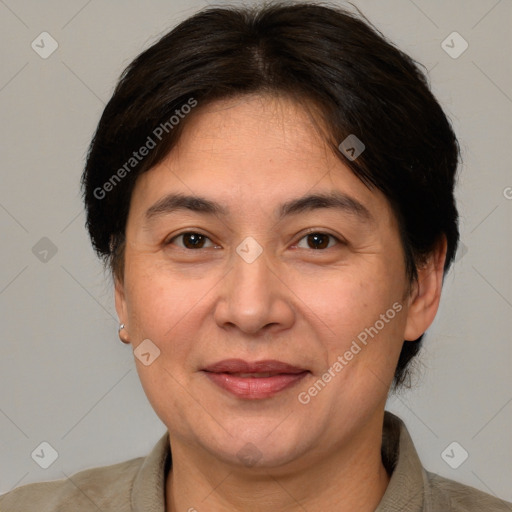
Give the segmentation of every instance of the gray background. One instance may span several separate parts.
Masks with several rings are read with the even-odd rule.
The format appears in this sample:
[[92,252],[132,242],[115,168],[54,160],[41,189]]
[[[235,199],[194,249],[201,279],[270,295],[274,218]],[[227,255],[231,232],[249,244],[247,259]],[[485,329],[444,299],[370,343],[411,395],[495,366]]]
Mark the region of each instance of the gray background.
[[[138,380],[131,350],[118,341],[112,288],[88,242],[79,192],[79,179],[88,143],[120,72],[140,51],[181,20],[207,5],[207,1],[77,1],[0,0],[0,33],[2,64],[0,71],[1,150],[0,225],[2,240],[0,251],[0,303],[2,356],[0,360],[0,493],[30,482],[62,478],[84,468],[110,464],[147,453],[166,429],[149,406]],[[512,106],[511,38],[512,8],[511,0],[354,0],[354,4],[390,39],[429,69],[432,88],[451,120],[461,142],[464,160],[457,195],[461,218],[462,247],[456,263],[446,279],[440,312],[428,335],[413,390],[390,398],[389,408],[405,419],[426,468],[512,501],[512,342],[512,283],[511,261],[512,177],[510,162]],[[56,449],[60,457],[47,469],[40,468],[30,455],[45,440]],[[452,469],[440,455],[451,442],[457,441],[470,455],[458,469]],[[50,58],[42,59],[30,45],[45,30],[60,44]],[[441,43],[455,30],[470,44],[467,50],[456,59],[446,53]]]

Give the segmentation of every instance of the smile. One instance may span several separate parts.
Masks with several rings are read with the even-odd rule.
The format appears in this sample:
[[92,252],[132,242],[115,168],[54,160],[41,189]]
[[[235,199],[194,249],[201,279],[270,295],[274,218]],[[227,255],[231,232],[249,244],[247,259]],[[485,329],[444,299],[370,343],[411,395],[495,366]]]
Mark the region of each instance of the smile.
[[261,399],[268,398],[295,385],[310,373],[308,370],[278,361],[269,360],[250,363],[240,359],[231,359],[221,361],[207,367],[203,371],[212,383],[224,390],[240,398],[249,399]]

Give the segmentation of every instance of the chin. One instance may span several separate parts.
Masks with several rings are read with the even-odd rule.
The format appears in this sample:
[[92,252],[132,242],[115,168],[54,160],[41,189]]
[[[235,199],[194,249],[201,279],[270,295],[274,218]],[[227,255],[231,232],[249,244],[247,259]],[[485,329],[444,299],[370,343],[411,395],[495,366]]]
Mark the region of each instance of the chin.
[[228,432],[236,432],[236,436],[231,436],[222,429],[221,437],[206,446],[203,438],[202,445],[217,458],[228,464],[254,469],[261,468],[276,468],[293,462],[307,450],[307,441],[303,437],[304,427],[286,425],[273,421],[270,427],[268,421],[259,420],[250,424],[245,419],[242,424],[235,422],[225,427]]

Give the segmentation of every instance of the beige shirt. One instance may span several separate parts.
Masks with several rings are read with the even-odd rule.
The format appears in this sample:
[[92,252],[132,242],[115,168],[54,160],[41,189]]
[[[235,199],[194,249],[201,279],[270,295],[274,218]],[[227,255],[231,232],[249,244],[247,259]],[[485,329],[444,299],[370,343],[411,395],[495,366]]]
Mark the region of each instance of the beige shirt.
[[[66,479],[24,485],[0,496],[0,512],[165,512],[165,480],[171,465],[171,454],[167,431],[148,455],[112,465],[81,471]],[[399,418],[386,411],[383,434],[382,454],[384,463],[392,475],[387,489],[375,512],[506,512],[512,512],[512,505],[475,489],[441,477],[426,471],[422,466],[407,429]]]

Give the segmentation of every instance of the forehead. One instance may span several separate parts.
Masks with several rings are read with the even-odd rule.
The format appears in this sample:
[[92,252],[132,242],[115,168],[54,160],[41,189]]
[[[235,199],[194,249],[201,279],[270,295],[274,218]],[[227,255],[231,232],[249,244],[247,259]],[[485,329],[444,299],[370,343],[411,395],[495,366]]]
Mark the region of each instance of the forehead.
[[184,130],[173,153],[185,153],[189,150],[207,152],[213,158],[227,156],[231,159],[238,157],[249,164],[252,156],[259,163],[276,156],[282,159],[315,161],[320,166],[324,166],[328,151],[324,139],[318,130],[323,128],[321,116],[317,113],[313,103],[297,102],[286,96],[277,96],[253,94],[229,99],[218,100],[196,109],[187,121]]
[[389,213],[387,201],[380,191],[370,191],[327,145],[321,131],[323,127],[319,119],[310,109],[286,97],[253,95],[226,100],[222,100],[198,107],[187,121],[178,143],[162,162],[139,178],[132,200],[143,198],[145,205],[159,201],[164,195],[175,192],[209,198],[228,206],[231,213],[240,212],[244,214],[261,210],[266,205],[275,207],[297,197],[315,193],[340,192],[366,206],[378,218]]

